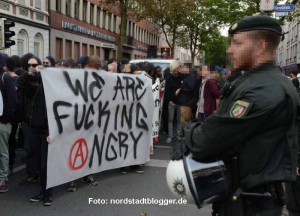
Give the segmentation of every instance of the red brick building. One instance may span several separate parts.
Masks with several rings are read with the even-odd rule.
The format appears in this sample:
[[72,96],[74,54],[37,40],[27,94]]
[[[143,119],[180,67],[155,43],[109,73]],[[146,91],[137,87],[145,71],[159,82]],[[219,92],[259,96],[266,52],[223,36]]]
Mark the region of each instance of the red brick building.
[[[95,54],[105,61],[116,56],[117,46],[117,42],[119,38],[120,10],[117,8],[113,8],[109,11],[103,10],[98,4],[99,0],[54,0],[50,2],[50,25],[51,29],[50,38],[50,53],[56,60],[56,61],[67,58],[72,58],[76,61],[81,56],[87,56]],[[128,18],[127,23],[127,38],[123,45],[123,56],[128,59],[143,58],[147,56],[147,45],[159,45],[159,36],[157,28],[153,24],[146,20],[135,23],[133,19]]]

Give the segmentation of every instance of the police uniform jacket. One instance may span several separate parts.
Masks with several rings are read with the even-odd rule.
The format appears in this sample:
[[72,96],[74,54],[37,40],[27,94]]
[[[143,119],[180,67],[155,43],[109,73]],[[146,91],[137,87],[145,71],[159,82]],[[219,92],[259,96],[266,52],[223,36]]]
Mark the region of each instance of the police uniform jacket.
[[293,85],[285,76],[281,74],[278,68],[274,66],[273,62],[268,62],[257,67],[251,71],[245,72],[245,74],[233,82],[229,92],[221,99],[218,113],[207,118],[203,125],[189,125],[185,130],[186,141],[192,152],[194,158],[199,160],[222,159],[230,170],[230,163],[228,155],[234,154],[238,155],[238,166],[240,186],[245,190],[258,185],[273,181],[277,181],[294,180],[297,163],[298,127],[300,106],[299,97]]

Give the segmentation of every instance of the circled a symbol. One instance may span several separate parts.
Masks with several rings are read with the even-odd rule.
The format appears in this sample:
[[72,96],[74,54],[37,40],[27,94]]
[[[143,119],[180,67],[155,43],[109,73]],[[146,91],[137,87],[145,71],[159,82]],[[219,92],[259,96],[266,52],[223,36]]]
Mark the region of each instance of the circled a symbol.
[[[82,168],[85,164],[87,160],[88,156],[88,146],[86,140],[82,138],[80,138],[74,143],[70,151],[68,163],[71,170],[77,170]],[[77,160],[78,158],[78,162]]]

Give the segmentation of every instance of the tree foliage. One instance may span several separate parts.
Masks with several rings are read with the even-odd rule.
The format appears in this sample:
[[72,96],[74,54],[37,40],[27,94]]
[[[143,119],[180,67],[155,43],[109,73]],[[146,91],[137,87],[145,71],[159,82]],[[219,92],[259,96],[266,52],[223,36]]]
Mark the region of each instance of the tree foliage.
[[179,29],[183,29],[188,19],[189,14],[196,10],[194,0],[167,0],[169,1],[163,0],[138,0],[142,10],[138,11],[147,18],[150,18],[154,24],[158,25],[161,29],[161,30],[165,37],[168,44],[172,50],[172,54],[174,53],[174,49],[176,44],[176,41],[179,36]]
[[205,64],[212,65],[228,65],[229,61],[229,60],[226,54],[226,49],[227,51],[229,41],[227,37],[223,36],[218,32],[213,32],[207,39],[205,44],[203,44],[202,50],[205,51]]

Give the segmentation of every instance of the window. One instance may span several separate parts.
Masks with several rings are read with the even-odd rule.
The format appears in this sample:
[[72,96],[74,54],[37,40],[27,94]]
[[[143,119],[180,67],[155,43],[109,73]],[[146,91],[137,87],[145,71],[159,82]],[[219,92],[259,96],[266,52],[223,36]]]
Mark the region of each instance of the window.
[[35,0],[35,8],[40,9],[41,9],[41,0]]
[[26,52],[27,54],[28,37],[27,32],[25,30],[21,30],[18,34],[17,39],[17,43],[18,55],[21,56],[25,54]]
[[56,0],[56,10],[57,12],[61,12],[61,0]]
[[131,36],[131,21],[129,21],[128,24],[128,36]]
[[55,59],[59,60],[63,59],[63,42],[62,38],[57,38],[55,39],[56,43],[56,54]]
[[43,39],[42,35],[38,33],[38,34],[35,35],[34,42],[34,55],[40,58],[43,58]]
[[69,16],[71,15],[71,0],[66,0],[65,5],[66,11],[66,15]]
[[106,29],[106,18],[107,14],[104,10],[103,12],[103,16],[102,23],[102,28]]
[[113,32],[117,32],[117,17],[118,16],[114,15],[113,28]]
[[25,3],[25,0],[19,0],[18,3],[22,5],[25,5],[26,1]]
[[72,52],[73,54],[72,47],[72,41],[70,40],[66,40],[65,43],[65,57],[68,58],[72,58]]
[[94,24],[94,5],[90,5],[90,24]]
[[19,56],[23,56],[25,54],[24,47],[24,43],[25,43],[23,39],[18,39],[17,44],[18,50],[18,54]]
[[100,9],[101,8],[97,7],[97,14],[96,25],[100,27],[100,18],[101,12],[100,14]]
[[112,32],[112,28],[113,29],[111,25],[112,13],[108,13],[108,30],[111,30]]
[[34,54],[35,56],[39,56],[40,54],[40,43],[34,42]]
[[87,20],[87,1],[85,0],[83,0],[83,18],[82,16],[83,20],[84,21],[86,22]]
[[135,32],[136,26],[134,22],[133,25],[133,30],[132,35],[135,39]]
[[74,18],[79,19],[79,0],[75,0],[74,3],[75,3],[74,8]]

